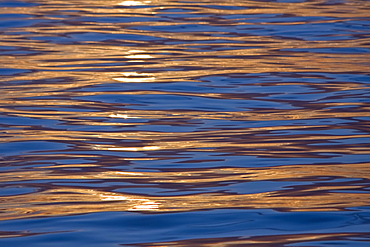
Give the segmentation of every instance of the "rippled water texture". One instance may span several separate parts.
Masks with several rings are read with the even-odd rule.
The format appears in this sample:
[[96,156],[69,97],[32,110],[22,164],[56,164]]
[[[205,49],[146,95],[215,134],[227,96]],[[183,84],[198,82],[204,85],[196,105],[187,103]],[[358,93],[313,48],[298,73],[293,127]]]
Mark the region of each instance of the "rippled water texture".
[[54,247],[169,246],[370,246],[370,55],[370,2],[363,0],[283,0],[279,1],[223,0],[210,1],[150,0],[119,1],[113,0],[2,0],[0,4],[0,220],[0,246]]

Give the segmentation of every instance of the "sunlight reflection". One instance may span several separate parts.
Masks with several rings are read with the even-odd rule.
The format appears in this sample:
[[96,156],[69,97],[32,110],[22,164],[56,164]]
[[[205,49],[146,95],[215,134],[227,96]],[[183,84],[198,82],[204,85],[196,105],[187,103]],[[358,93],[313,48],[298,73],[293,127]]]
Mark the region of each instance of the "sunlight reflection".
[[136,205],[133,207],[128,209],[128,211],[134,211],[151,210],[159,210],[159,207],[160,203],[149,200],[146,200],[148,201],[141,203],[143,204],[137,205]]
[[[370,163],[366,163],[370,151],[368,125],[370,110],[367,97],[369,61],[364,19],[368,17],[369,1],[354,1],[343,4],[327,4],[322,1],[307,1],[299,3],[240,1],[156,1],[152,0],[112,1],[93,0],[85,1],[32,1],[24,0],[2,10],[6,21],[0,34],[0,48],[5,57],[2,61],[0,116],[2,120],[0,159],[0,205],[2,219],[63,216],[96,212],[154,211],[158,213],[230,209],[292,211],[342,211],[369,206],[370,196],[367,182],[370,178]],[[26,7],[21,2],[37,2]]]
[[124,1],[120,3],[117,5],[126,6],[136,6],[145,5],[151,2],[152,1]]
[[132,83],[137,82],[137,83],[144,82],[151,82],[155,81],[155,77],[151,74],[147,73],[126,72],[122,73],[121,74],[125,77],[116,77],[111,79],[122,82]]
[[101,200],[104,201],[127,201],[135,205],[127,209],[129,211],[133,211],[152,210],[158,210],[159,208],[160,203],[147,199],[142,199],[130,198],[126,196],[112,195],[99,195]]
[[154,58],[150,55],[144,54],[134,54],[136,55],[131,55],[125,56],[126,58],[133,59],[141,59]]
[[130,50],[127,52],[131,54],[129,55],[123,56],[128,59],[133,59],[128,62],[143,62],[146,60],[139,60],[142,59],[149,59],[154,57],[148,54],[145,54],[145,51],[141,50]]
[[119,151],[142,151],[157,150],[161,148],[157,146],[153,146],[135,147],[106,147],[102,145],[95,145],[94,149],[98,150],[102,150]]
[[109,117],[114,118],[122,118],[126,119],[133,118],[139,118],[137,117],[132,117],[125,114],[110,114]]

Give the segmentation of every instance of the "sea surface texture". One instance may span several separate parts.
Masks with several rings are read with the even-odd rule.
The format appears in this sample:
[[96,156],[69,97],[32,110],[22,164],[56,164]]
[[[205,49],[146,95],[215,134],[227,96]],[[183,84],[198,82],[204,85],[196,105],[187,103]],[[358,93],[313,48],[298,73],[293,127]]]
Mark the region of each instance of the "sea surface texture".
[[183,247],[302,246],[370,246],[370,0],[135,0],[131,1],[109,0],[0,0],[0,247],[110,247],[117,246],[150,247],[178,246]]

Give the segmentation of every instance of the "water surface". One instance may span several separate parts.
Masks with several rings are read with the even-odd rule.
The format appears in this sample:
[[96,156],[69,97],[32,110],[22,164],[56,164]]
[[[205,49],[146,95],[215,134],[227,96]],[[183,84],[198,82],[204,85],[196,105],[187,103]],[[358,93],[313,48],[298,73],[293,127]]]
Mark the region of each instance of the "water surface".
[[370,55],[370,2],[365,0],[259,1],[242,0],[194,1],[148,0],[143,1],[87,0],[62,1],[54,0],[23,0],[19,1],[0,1],[0,229],[0,246],[90,246],[368,246],[370,241]]

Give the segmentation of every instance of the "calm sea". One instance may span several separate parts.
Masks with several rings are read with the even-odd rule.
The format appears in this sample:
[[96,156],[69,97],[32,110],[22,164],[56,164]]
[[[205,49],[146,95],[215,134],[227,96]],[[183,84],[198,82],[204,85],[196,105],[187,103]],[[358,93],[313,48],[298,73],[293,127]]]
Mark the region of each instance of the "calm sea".
[[0,247],[111,247],[116,246],[153,247],[176,246],[183,247],[300,246],[370,246],[370,1],[362,0],[137,0],[130,1],[109,0],[0,0]]

